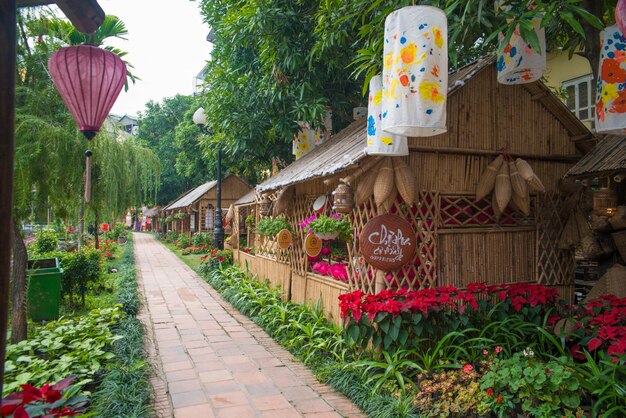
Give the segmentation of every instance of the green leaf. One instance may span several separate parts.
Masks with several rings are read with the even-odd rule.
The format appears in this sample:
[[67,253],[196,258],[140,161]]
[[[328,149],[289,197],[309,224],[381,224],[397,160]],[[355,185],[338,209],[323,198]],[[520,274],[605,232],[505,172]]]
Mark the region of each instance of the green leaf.
[[581,24],[576,20],[571,12],[561,12],[561,17],[580,35],[583,39],[587,37],[586,36],[583,28]]

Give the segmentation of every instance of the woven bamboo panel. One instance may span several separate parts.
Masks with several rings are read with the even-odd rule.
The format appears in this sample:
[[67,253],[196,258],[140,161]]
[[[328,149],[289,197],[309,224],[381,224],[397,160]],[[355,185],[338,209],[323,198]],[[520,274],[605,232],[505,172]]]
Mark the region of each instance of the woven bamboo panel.
[[315,274],[308,273],[306,279],[306,284],[304,302],[312,306],[319,301],[328,318],[337,324],[341,325],[340,309],[338,303],[338,297],[342,294],[349,292],[349,286],[345,283],[340,282],[331,278]]
[[300,223],[313,214],[312,205],[315,197],[310,195],[300,195],[295,198],[293,216],[289,219],[294,229],[294,242],[292,247],[289,261],[295,275],[303,277],[306,275],[308,264],[306,255],[303,246],[303,237],[305,237],[307,233],[300,225]]
[[505,282],[534,282],[535,250],[535,229],[534,225],[525,229],[517,228],[505,228],[495,229],[490,232],[483,231],[477,232],[465,231],[456,233],[440,234],[438,242],[438,256],[439,285],[453,285],[462,289],[472,282],[485,282],[489,284],[495,284]]
[[291,289],[291,270],[289,265],[272,260],[262,256],[255,256],[239,251],[238,258],[240,266],[245,269],[247,268],[254,279],[262,281],[269,281],[272,287],[280,287],[283,291],[283,299],[288,300]]
[[477,201],[474,196],[466,195],[442,195],[440,198],[440,228],[444,229],[461,227],[468,228],[477,228],[498,225],[506,227],[511,226],[522,226],[535,225],[535,216],[536,198],[531,198],[531,214],[527,217],[517,209],[508,208],[499,219],[494,214],[492,206],[492,195]]
[[537,269],[536,274],[538,283],[553,286],[573,286],[574,270],[575,266],[574,255],[572,251],[558,249],[558,241],[564,225],[562,220],[559,215],[565,199],[560,195],[547,194],[539,200],[537,230]]
[[[437,256],[437,239],[439,195],[435,193],[421,192],[418,196],[418,203],[412,207],[408,207],[398,196],[389,212],[402,217],[410,223],[417,236],[417,249],[412,261],[398,270],[385,273],[385,288],[398,288],[419,289],[437,286],[437,274],[436,270]],[[376,270],[365,261],[358,251],[357,243],[349,249],[349,257],[351,261],[349,267],[350,283],[351,289],[359,289],[367,293],[375,293],[375,282]],[[373,200],[373,199],[355,210],[352,222],[358,236],[366,223],[377,214]]]

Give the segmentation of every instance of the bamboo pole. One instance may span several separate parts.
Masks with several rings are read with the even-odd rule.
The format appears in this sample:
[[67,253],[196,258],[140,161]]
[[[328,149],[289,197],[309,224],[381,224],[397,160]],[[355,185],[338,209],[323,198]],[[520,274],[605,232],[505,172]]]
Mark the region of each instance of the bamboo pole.
[[[409,145],[409,150],[412,151],[432,153],[453,154],[462,155],[495,156],[500,154],[501,150],[487,150],[462,148],[442,147],[435,147],[416,145]],[[552,155],[538,154],[520,153],[508,152],[512,157],[535,160],[559,161],[568,162],[575,162],[580,160],[583,157],[579,155]]]

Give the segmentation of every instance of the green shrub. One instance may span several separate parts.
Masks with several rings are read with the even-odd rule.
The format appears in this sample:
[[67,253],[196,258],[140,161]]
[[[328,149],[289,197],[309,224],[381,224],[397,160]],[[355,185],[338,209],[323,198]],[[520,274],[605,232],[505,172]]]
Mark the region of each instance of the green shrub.
[[80,294],[83,305],[85,293],[89,284],[95,283],[99,280],[103,265],[102,256],[101,252],[92,247],[85,246],[79,251],[57,253],[63,270],[62,281],[63,294],[68,297],[69,305],[74,305],[74,296]]
[[292,231],[292,228],[289,222],[284,218],[284,217],[280,216],[275,218],[266,217],[260,220],[257,227],[257,231],[259,235],[272,237],[279,233],[281,230],[286,229]]
[[126,245],[122,256],[118,282],[118,299],[127,315],[119,324],[116,329],[116,333],[124,338],[113,343],[112,349],[116,357],[93,397],[90,409],[93,414],[98,417],[145,417],[154,416],[151,405],[151,386],[149,382],[151,369],[146,359],[143,343],[144,339],[144,332],[143,325],[135,316],[140,306],[140,300],[138,295],[132,245]]
[[58,246],[59,241],[54,231],[47,229],[42,229],[35,234],[36,240],[33,245],[33,250],[35,253],[40,255],[56,251]]
[[207,246],[214,246],[214,241],[212,235],[209,233],[203,232],[199,232],[194,234],[192,239],[192,243],[194,247]]
[[481,402],[490,407],[493,412],[500,414],[507,414],[514,411],[526,413],[533,417],[550,417],[555,416],[574,417],[580,402],[579,389],[580,385],[576,375],[571,361],[564,357],[545,362],[535,357],[531,350],[525,350],[524,353],[515,353],[512,357],[502,359],[496,358],[490,366],[490,370],[481,379],[481,389],[490,395]]
[[175,243],[176,246],[183,249],[189,247],[191,243],[191,241],[187,235],[183,233],[179,235],[177,240]]
[[174,231],[168,231],[165,235],[165,241],[168,242],[176,242],[178,239],[178,233]]
[[117,305],[113,308],[92,310],[88,315],[73,319],[63,318],[36,329],[34,337],[13,345],[8,345],[6,354],[4,395],[18,390],[21,384],[27,383],[37,386],[63,379],[71,375],[78,375],[78,386],[85,385],[100,373],[105,365],[114,355],[110,351],[112,343],[123,337],[114,335],[111,330],[125,315]]

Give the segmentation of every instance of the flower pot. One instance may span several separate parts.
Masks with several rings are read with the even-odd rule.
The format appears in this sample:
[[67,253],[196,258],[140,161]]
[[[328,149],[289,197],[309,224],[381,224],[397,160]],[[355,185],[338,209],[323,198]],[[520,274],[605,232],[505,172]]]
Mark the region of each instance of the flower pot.
[[332,240],[338,237],[339,233],[338,231],[334,231],[336,232],[320,233],[315,233],[315,234],[319,239],[324,240]]

